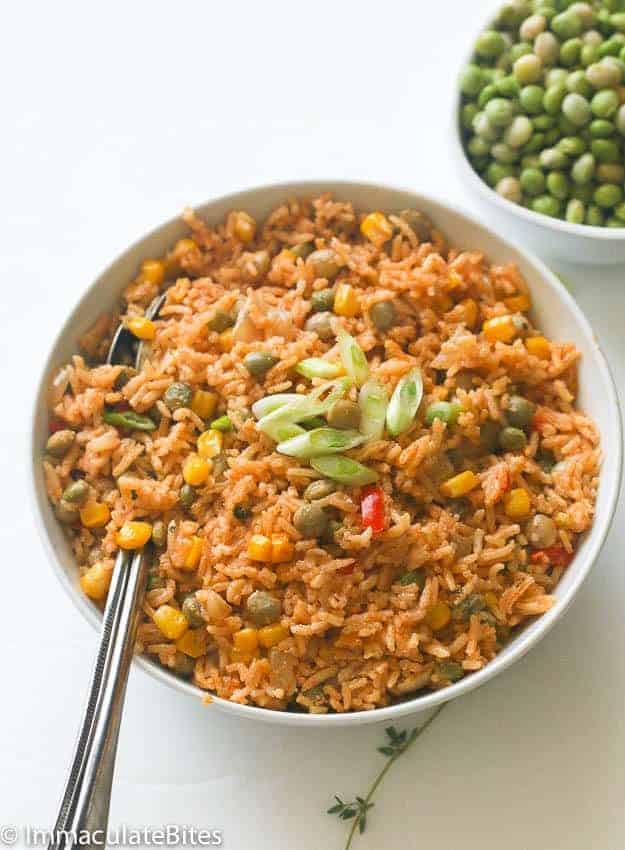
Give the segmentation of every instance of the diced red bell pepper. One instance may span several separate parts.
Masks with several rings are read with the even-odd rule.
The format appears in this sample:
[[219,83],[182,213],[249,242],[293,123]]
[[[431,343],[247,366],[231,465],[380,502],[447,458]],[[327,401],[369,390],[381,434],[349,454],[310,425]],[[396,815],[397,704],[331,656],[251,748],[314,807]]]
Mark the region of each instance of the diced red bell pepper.
[[361,514],[363,527],[372,529],[373,533],[381,532],[384,528],[385,521],[384,502],[384,495],[381,487],[374,485],[369,485],[362,489],[361,500]]
[[534,562],[541,562],[546,559],[551,566],[566,567],[570,564],[574,556],[574,552],[569,552],[561,545],[554,546],[536,550],[532,554],[530,559]]
[[65,429],[65,423],[61,420],[55,417],[51,417],[49,421],[49,432],[51,435],[61,430]]

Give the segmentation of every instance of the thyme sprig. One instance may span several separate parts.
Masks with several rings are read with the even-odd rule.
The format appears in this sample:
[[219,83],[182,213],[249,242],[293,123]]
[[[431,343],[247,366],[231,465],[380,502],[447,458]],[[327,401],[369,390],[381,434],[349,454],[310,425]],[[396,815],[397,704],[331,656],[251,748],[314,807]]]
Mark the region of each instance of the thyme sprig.
[[444,706],[440,705],[434,712],[421,726],[408,730],[399,731],[393,726],[384,729],[388,740],[376,750],[387,758],[386,763],[375,779],[365,797],[358,796],[352,801],[346,802],[337,795],[333,798],[337,801],[326,812],[331,815],[336,815],[339,819],[352,822],[343,850],[350,850],[356,831],[361,834],[365,831],[367,824],[367,814],[374,805],[372,798],[382,781],[396,760],[412,746],[417,739],[432,723],[440,713]]

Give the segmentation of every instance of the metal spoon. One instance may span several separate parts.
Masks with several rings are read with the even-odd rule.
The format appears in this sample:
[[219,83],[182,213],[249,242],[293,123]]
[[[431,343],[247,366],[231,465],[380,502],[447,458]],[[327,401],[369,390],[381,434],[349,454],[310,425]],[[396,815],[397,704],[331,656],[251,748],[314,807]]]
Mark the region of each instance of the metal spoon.
[[[105,846],[111,792],[118,737],[126,688],[145,585],[146,559],[142,549],[131,552],[120,550],[116,560],[103,618],[100,640],[79,735],[59,811],[48,848],[54,850],[101,847]],[[136,339],[121,323],[113,337],[106,360],[107,364],[133,363],[138,370],[149,351],[147,344]],[[155,318],[165,298],[164,294],[154,299],[146,311],[146,318]],[[88,843],[83,842],[88,835]]]

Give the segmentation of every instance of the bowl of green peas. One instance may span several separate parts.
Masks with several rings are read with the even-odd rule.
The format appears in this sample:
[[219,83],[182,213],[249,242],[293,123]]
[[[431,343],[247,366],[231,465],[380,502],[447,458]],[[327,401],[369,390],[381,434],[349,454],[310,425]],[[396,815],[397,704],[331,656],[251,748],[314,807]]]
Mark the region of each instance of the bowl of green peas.
[[463,175],[482,203],[496,209],[500,226],[514,237],[530,242],[540,253],[588,264],[617,264],[625,262],[625,0],[514,0],[503,5],[472,42],[471,52],[460,73],[455,111],[455,151]]

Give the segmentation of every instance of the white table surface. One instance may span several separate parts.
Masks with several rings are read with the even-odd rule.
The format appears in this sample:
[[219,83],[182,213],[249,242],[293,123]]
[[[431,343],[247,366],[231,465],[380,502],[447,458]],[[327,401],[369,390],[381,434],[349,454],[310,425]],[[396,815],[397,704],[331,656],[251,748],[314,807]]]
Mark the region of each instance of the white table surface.
[[[30,406],[42,359],[60,322],[90,279],[131,241],[187,204],[265,181],[326,176],[386,181],[417,188],[471,208],[448,157],[447,135],[453,79],[467,36],[490,1],[317,3],[108,2],[12,3],[5,9],[0,70],[4,86],[0,154],[3,260],[0,349],[3,394],[0,506],[2,545],[0,628],[3,687],[0,706],[0,823],[43,826],[51,824],[74,740],[97,637],[57,584],[37,538],[28,500],[25,457]],[[624,535],[622,506],[596,569],[565,618],[526,659],[481,690],[451,705],[383,785],[359,848],[435,850],[621,850],[625,845],[625,622]],[[188,824],[221,829],[231,850],[326,850],[343,847],[344,827],[324,814],[333,792],[350,795],[364,791],[382,761],[375,751],[383,730],[374,726],[329,731],[279,728],[232,720],[164,687],[136,669],[129,684],[110,825]],[[567,267],[559,262],[551,265],[571,277],[574,293],[603,342],[622,392],[625,374],[624,267],[604,270]]]

